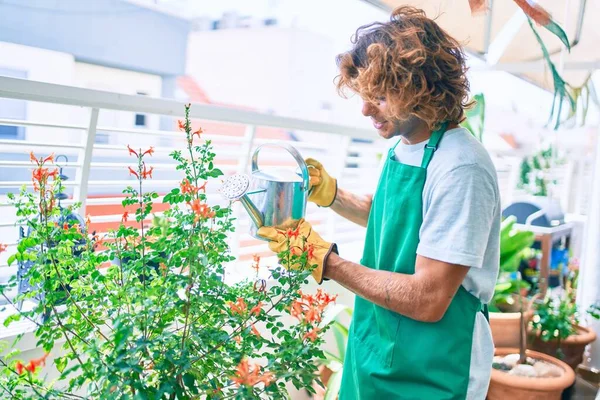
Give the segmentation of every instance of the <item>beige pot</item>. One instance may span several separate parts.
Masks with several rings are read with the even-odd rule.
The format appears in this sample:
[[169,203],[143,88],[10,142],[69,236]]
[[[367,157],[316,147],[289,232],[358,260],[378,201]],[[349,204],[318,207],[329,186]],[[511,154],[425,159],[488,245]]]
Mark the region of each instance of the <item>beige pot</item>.
[[[575,380],[575,374],[572,368],[565,363],[551,356],[533,351],[527,350],[527,356],[537,360],[542,360],[553,364],[561,368],[565,372],[559,377],[537,378],[532,378],[510,375],[503,371],[492,369],[491,379],[487,399],[492,400],[560,400],[563,390],[567,388],[573,384]],[[500,348],[495,350],[495,355],[502,356],[519,352],[518,348]]]
[[[514,347],[518,348],[520,343],[520,313],[516,312],[502,313],[493,312],[489,314],[490,324],[494,345],[497,348],[510,347]],[[525,322],[526,326],[533,316],[533,310],[529,310],[524,312]]]
[[[566,363],[575,370],[583,360],[583,356],[586,346],[596,340],[596,333],[591,329],[576,325],[576,334],[570,336],[560,342],[560,348],[565,358],[560,359]],[[530,332],[528,336],[528,347],[532,350],[536,351],[556,357],[559,349],[559,342],[556,340],[545,342],[541,339],[539,333]]]

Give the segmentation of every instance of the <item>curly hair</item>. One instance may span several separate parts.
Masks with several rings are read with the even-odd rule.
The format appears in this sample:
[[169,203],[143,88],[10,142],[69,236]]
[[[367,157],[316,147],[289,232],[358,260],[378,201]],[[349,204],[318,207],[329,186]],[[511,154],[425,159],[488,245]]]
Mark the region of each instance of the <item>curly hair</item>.
[[343,96],[346,88],[358,93],[365,101],[377,103],[383,98],[386,100],[388,117],[399,120],[406,120],[412,115],[427,123],[430,129],[436,129],[442,122],[459,123],[464,119],[464,109],[473,105],[468,100],[469,85],[466,75],[465,55],[458,41],[443,30],[421,10],[413,7],[403,6],[394,10],[389,21],[385,23],[377,22],[360,27],[352,38],[353,47],[350,51],[338,55],[336,59],[340,72],[336,79],[337,91]]

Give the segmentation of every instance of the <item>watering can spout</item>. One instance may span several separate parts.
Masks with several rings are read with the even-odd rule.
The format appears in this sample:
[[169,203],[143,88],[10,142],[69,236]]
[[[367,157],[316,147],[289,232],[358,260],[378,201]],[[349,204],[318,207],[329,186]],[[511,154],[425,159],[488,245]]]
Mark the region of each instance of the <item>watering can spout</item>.
[[231,176],[225,180],[219,190],[225,198],[231,201],[239,200],[249,215],[252,221],[255,225],[257,229],[262,227],[264,224],[264,220],[262,214],[254,204],[248,197],[248,189],[250,182],[250,180],[248,176],[244,174],[237,174]]

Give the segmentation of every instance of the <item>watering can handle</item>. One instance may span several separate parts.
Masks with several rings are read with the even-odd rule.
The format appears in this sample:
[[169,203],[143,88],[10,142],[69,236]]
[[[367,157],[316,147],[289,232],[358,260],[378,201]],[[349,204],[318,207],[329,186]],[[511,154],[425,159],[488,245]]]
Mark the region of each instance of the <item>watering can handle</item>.
[[298,151],[292,146],[287,144],[275,143],[265,143],[257,148],[254,153],[252,157],[252,172],[258,171],[258,155],[260,151],[264,147],[269,146],[274,147],[278,147],[282,148],[286,150],[293,156],[301,170],[302,174],[303,181],[302,190],[309,190],[309,176],[308,169],[307,165],[302,157]]

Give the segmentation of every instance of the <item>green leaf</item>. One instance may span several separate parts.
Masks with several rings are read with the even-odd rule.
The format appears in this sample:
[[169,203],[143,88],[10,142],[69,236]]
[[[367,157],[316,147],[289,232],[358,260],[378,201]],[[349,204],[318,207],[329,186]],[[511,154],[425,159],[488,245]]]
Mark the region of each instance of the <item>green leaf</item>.
[[223,175],[223,173],[220,169],[216,168],[214,169],[209,171],[207,175],[213,178],[217,178]]
[[8,258],[7,263],[10,267],[12,264],[16,259],[16,254],[13,254]]
[[565,32],[554,20],[550,20],[550,21],[547,25],[543,26],[549,31],[558,37],[561,41],[567,48],[570,53],[571,48],[570,45],[569,40]]
[[11,323],[15,322],[20,321],[21,317],[21,315],[19,314],[11,314],[13,315],[9,315],[4,321],[3,325],[6,327],[8,327]]
[[57,357],[59,358],[55,358],[54,362],[58,371],[61,373],[63,372],[67,365],[68,361],[66,357]]

